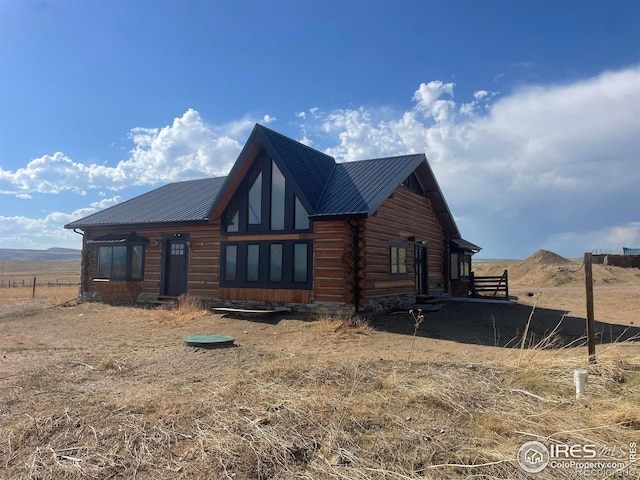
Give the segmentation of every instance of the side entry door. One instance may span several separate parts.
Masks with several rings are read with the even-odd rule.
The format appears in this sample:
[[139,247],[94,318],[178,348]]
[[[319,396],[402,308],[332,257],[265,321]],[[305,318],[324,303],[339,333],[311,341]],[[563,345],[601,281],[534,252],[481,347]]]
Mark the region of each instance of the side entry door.
[[428,294],[428,278],[427,247],[426,243],[419,242],[414,245],[414,253],[415,289],[416,295]]
[[170,239],[166,241],[165,278],[165,282],[164,294],[168,296],[178,296],[187,292],[187,277],[188,255],[187,240],[183,238],[177,239]]

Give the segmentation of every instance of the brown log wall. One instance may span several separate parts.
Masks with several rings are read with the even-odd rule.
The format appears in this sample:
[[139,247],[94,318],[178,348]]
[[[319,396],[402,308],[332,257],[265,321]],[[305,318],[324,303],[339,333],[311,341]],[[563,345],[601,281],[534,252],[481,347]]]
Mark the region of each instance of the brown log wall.
[[313,276],[313,293],[315,301],[324,302],[349,303],[349,294],[345,280],[346,275],[344,257],[348,251],[351,240],[351,228],[347,221],[341,220],[334,221],[320,221],[314,223],[314,253]]
[[[415,241],[426,241],[428,256],[428,282],[430,290],[444,288],[443,266],[444,240],[442,229],[432,208],[430,200],[399,187],[381,206],[374,215],[366,221],[365,241],[366,245],[366,293],[368,297],[381,296],[397,293],[415,291],[415,278],[413,242],[408,237],[415,237]],[[407,248],[407,275],[405,279],[392,279],[390,275],[389,246],[396,241],[405,244]]]
[[[378,296],[414,291],[414,266],[413,243],[408,236],[428,243],[428,280],[430,289],[444,287],[443,267],[446,263],[443,257],[443,233],[429,200],[399,187],[371,218],[357,221],[360,233],[358,240],[359,258],[355,256],[352,225],[347,220],[315,221],[313,234],[295,234],[296,237],[313,238],[313,291],[266,289],[219,288],[221,234],[219,220],[207,225],[164,227],[146,227],[133,229],[137,234],[150,240],[145,249],[145,267],[144,280],[137,283],[135,290],[148,295],[161,295],[161,271],[163,236],[177,233],[188,234],[192,245],[188,253],[188,292],[198,297],[213,299],[251,300],[290,303],[328,302],[351,305],[355,303],[355,261],[359,269],[360,304],[365,306],[366,300]],[[391,279],[389,268],[389,245],[393,242],[403,242],[407,247],[407,275],[405,279]],[[85,251],[82,272],[83,292],[98,292],[97,283],[119,283],[117,282],[93,282],[97,264],[97,247],[89,247]],[[130,233],[129,229],[101,228],[85,232],[85,241],[110,233]],[[118,287],[106,287],[102,284],[101,288],[117,293]]]
[[[193,295],[205,298],[217,298],[219,293],[218,288],[219,263],[220,255],[220,228],[219,221],[209,225],[177,226],[173,228],[163,227],[145,227],[132,229],[140,236],[149,238],[149,243],[145,245],[144,278],[142,282],[93,282],[97,269],[97,247],[89,245],[84,254],[82,273],[83,292],[98,292],[107,288],[111,291],[115,292],[119,291],[117,287],[105,287],[104,283],[134,283],[138,284],[139,293],[161,295],[161,264],[162,260],[163,236],[177,233],[188,234],[192,245],[188,253],[188,292]],[[89,230],[85,234],[85,242],[110,233],[128,233],[132,230],[125,228],[102,228]],[[97,283],[101,284],[99,289]]]

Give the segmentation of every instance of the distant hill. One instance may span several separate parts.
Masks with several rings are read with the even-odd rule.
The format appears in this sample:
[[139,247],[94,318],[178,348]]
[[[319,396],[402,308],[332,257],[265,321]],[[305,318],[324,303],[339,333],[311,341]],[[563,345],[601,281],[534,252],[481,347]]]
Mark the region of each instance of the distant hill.
[[50,261],[81,261],[81,250],[65,248],[51,248],[46,250],[24,249],[4,249],[0,248],[0,261],[25,261],[29,262]]

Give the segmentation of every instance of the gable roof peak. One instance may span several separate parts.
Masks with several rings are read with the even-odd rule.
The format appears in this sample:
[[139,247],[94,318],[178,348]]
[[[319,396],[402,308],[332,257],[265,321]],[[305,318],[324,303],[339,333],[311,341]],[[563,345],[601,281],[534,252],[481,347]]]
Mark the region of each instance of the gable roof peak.
[[278,138],[285,142],[292,142],[296,144],[298,148],[305,150],[305,149],[311,152],[315,155],[326,157],[335,163],[335,158],[325,153],[315,149],[301,142],[269,128],[261,124],[256,123],[247,143],[249,143],[254,135],[260,132],[269,136],[273,138]]

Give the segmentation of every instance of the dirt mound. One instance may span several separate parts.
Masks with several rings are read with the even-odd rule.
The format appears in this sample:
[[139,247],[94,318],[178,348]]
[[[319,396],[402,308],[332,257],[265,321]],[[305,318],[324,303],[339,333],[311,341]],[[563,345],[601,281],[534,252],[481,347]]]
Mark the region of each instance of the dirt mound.
[[538,266],[559,265],[565,265],[572,264],[571,261],[553,252],[546,250],[539,250],[524,260],[524,265]]
[[[508,269],[509,285],[518,288],[533,288],[571,286],[572,287],[584,285],[584,269],[582,265],[582,259],[576,260],[569,260],[553,252],[545,250],[539,250],[522,261],[494,262],[478,262],[473,264],[474,273],[479,276],[492,275],[501,275],[504,269]],[[636,285],[640,283],[640,269],[626,268],[593,264],[593,271],[594,285]]]

